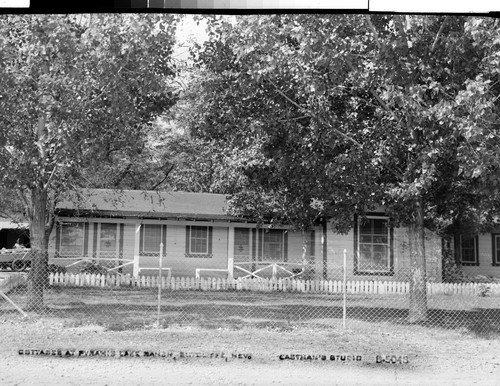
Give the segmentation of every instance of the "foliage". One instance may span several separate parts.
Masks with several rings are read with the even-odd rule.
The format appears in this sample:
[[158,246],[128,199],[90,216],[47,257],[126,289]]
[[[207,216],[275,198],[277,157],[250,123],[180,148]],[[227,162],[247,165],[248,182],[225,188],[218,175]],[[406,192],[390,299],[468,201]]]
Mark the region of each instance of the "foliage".
[[465,275],[461,266],[457,265],[453,251],[450,249],[446,249],[442,251],[442,278],[444,282],[457,283],[463,283],[471,280]]
[[54,264],[49,264],[47,270],[48,273],[52,273],[56,274],[57,273],[61,274],[65,274],[67,271],[66,267],[60,265]]
[[147,124],[176,100],[169,82],[176,72],[170,60],[177,16],[165,15],[83,15],[1,15],[0,20],[0,137],[0,188],[4,194],[17,195],[22,202],[30,222],[31,246],[36,257],[30,274],[28,308],[40,307],[43,300],[43,279],[47,268],[46,253],[48,237],[54,222],[53,210],[60,195],[86,183],[84,169],[88,173],[107,169],[119,159],[133,157],[143,145]]
[[115,162],[118,157],[110,158],[114,153],[125,154],[143,145],[144,125],[175,101],[167,81],[175,72],[169,62],[173,41],[174,18],[151,15],[140,17],[129,15],[77,15],[63,16],[29,15],[4,15],[0,20],[1,46],[0,106],[2,110],[0,139],[2,168],[0,182],[4,189],[17,189],[29,205],[30,190],[41,188],[56,192],[63,191],[80,182],[80,171],[99,160]]
[[[414,222],[414,201],[418,196],[424,199],[427,225],[443,233],[450,230],[453,223],[475,220],[482,223],[491,219],[498,206],[498,168],[496,113],[498,105],[497,39],[498,23],[490,19],[434,16],[288,15],[258,15],[238,18],[235,23],[224,19],[211,19],[211,40],[195,54],[198,64],[205,72],[204,79],[197,85],[198,107],[193,110],[190,130],[194,136],[215,140],[236,151],[257,148],[258,155],[248,158],[242,170],[249,178],[242,194],[234,198],[235,210],[265,211],[290,220],[305,212],[314,212],[299,219],[305,225],[324,213],[337,220],[338,228],[344,228],[353,211],[360,212],[376,204],[383,204],[399,221]],[[287,206],[286,213],[275,208]]]
[[257,144],[259,154],[249,159],[242,172],[250,178],[232,201],[234,211],[254,211],[258,217],[271,214],[273,220],[290,222],[300,229],[308,228],[320,217],[330,218],[337,229],[345,231],[352,226],[353,213],[361,214],[378,204],[383,205],[395,222],[408,225],[410,230],[412,293],[410,304],[410,322],[425,319],[425,224],[443,234],[460,230],[464,223],[489,222],[498,211],[500,174],[498,116],[498,22],[489,19],[460,17],[383,15],[258,15],[229,20],[211,19],[211,38],[197,54],[197,63],[207,73],[200,96],[201,106],[192,121],[191,132],[200,137],[218,141],[226,147],[240,151]]
[[99,264],[95,262],[87,262],[81,267],[79,271],[80,273],[97,274],[105,275],[109,272],[106,268]]

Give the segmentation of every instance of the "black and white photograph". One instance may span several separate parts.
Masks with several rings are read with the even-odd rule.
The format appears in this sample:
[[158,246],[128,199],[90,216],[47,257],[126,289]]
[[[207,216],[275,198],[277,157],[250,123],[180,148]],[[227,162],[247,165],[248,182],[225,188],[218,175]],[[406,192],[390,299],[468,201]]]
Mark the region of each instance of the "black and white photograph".
[[192,12],[172,11],[36,13],[2,10],[0,17],[0,385],[500,385],[500,18],[481,13],[300,11]]

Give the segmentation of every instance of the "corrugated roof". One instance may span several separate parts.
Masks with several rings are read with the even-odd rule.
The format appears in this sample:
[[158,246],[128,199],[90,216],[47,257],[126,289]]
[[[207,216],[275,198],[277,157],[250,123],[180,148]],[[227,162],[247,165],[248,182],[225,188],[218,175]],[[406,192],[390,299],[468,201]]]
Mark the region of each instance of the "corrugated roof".
[[4,218],[0,218],[0,229],[21,229],[28,228],[29,224],[28,223],[20,222],[14,222],[10,219]]
[[132,190],[86,189],[77,194],[57,204],[56,210],[59,214],[70,213],[91,214],[93,213],[108,216],[168,217],[202,219],[221,219],[234,220],[238,218],[226,215],[226,195],[205,193],[171,192],[144,191]]

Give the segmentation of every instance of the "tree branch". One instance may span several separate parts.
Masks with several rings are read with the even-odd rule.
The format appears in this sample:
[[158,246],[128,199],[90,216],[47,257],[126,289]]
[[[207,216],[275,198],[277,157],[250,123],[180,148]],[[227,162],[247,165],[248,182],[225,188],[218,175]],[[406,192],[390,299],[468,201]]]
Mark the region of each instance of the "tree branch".
[[119,184],[122,182],[126,175],[130,173],[130,170],[132,166],[132,163],[129,163],[127,166],[120,174],[114,182],[113,184],[115,188],[118,188]]
[[32,216],[30,204],[28,200],[23,193],[21,189],[16,189],[16,194],[17,192],[18,197],[22,202],[23,203],[27,214],[29,219],[31,219],[31,215]]
[[407,36],[403,22],[403,16],[401,15],[395,15],[393,20],[396,26],[400,33],[400,40],[403,46],[405,47],[406,51],[409,49],[408,40],[408,36]]
[[[374,90],[373,87],[370,87],[369,91],[381,106],[383,109],[394,114],[393,110],[390,109],[387,105]],[[356,72],[356,70],[354,66],[347,56],[346,58],[345,56],[345,60],[347,64],[352,72]]]
[[48,179],[47,180],[44,185],[44,189],[46,189],[46,191],[49,187],[49,185],[56,172],[58,165],[57,167],[57,163],[56,163],[53,168],[50,174]]
[[172,164],[172,165],[165,174],[163,179],[153,186],[151,190],[156,190],[168,177],[174,168],[175,166],[175,164]]
[[380,41],[378,32],[373,24],[371,20],[371,16],[369,15],[365,15],[365,19],[367,22],[371,30],[374,35],[376,44],[380,51],[381,49],[382,51],[382,44]]
[[329,127],[336,133],[345,139],[353,143],[358,147],[362,147],[362,145],[354,139],[335,128],[330,124],[320,117],[315,115],[309,110],[300,105],[287,96],[283,91],[279,89],[275,83],[271,79],[267,79],[279,94],[281,95],[288,101],[302,111],[309,114],[309,116],[316,118],[319,121]]
[[448,17],[446,16],[443,21],[437,33],[431,48],[430,53],[433,53],[437,45],[437,43],[443,30],[448,19]]
[[369,90],[372,95],[382,107],[385,110],[394,114],[394,111],[390,109],[387,105],[380,97],[375,91],[373,88],[369,88],[371,89]]

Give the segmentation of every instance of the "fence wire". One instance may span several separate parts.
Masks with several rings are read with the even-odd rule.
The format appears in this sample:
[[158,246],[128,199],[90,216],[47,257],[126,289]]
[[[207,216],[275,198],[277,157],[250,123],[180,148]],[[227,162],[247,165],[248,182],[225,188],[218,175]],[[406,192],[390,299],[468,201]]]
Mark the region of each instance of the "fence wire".
[[[61,260],[42,254],[49,262],[43,285],[39,288],[33,285],[34,275],[34,253],[30,250],[3,252],[0,276],[0,315],[5,316],[20,314],[37,317],[51,317],[101,325],[110,330],[120,330],[149,327],[163,328],[174,325],[185,325],[218,328],[268,327],[289,328],[296,326],[322,326],[340,328],[362,323],[379,323],[411,326],[415,325],[451,329],[483,335],[500,336],[500,283],[491,279],[461,276],[459,280],[447,281],[434,277],[425,279],[423,292],[412,288],[413,275],[408,266],[391,266],[385,263],[369,265],[351,253],[339,253],[334,261],[342,263],[324,266],[323,262],[310,259],[298,262],[268,261],[234,262],[234,270],[189,267],[191,275],[177,274],[186,271],[181,259],[160,254],[150,256],[156,263],[134,275],[133,264],[114,252],[90,257],[72,256]],[[411,313],[415,307],[424,310],[424,316],[412,324]],[[38,307],[33,307],[33,298],[39,299]]]

